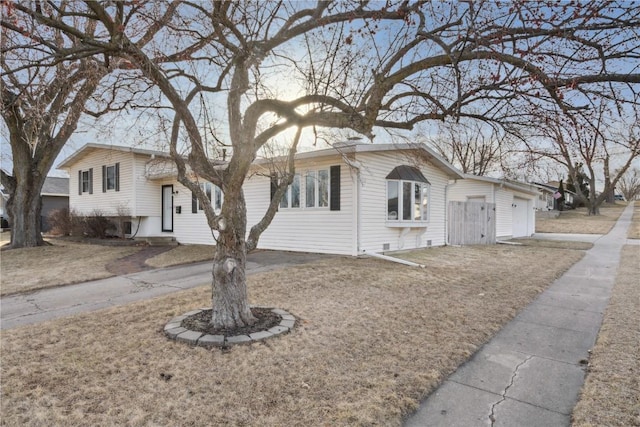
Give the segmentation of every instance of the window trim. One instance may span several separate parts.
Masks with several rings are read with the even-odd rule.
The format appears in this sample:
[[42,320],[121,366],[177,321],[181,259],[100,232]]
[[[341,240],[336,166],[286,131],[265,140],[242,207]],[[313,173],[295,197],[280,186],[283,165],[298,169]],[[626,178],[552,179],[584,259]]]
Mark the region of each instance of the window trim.
[[[83,169],[78,170],[78,195],[81,196],[86,193],[93,194],[93,168]],[[88,178],[85,179],[85,173]],[[87,185],[85,190],[85,182]]]
[[[385,213],[385,222],[388,227],[423,227],[427,226],[431,218],[430,210],[431,190],[431,186],[428,182],[399,179],[385,179],[385,202],[386,206]],[[417,220],[412,216],[408,219],[403,219],[405,206],[404,195],[404,191],[405,184],[412,184],[409,192],[410,196],[409,210],[412,211],[415,207],[415,196],[416,186],[420,187],[421,196],[420,201],[420,213],[421,219]],[[395,183],[397,191],[397,219],[389,219],[389,183]],[[426,209],[424,202],[426,197]]]
[[[224,194],[221,189],[221,188],[210,182],[207,181],[198,183],[200,187],[210,200],[210,203],[213,208],[216,215],[220,214],[224,200]],[[201,203],[196,194],[192,192],[192,213],[196,214],[201,211],[204,211],[204,207]]]
[[[298,173],[294,174],[292,183],[288,185],[288,186],[279,204],[279,209],[300,209],[302,206],[302,196],[301,198],[302,188],[301,184],[302,182],[301,175]],[[293,197],[292,199],[294,184],[297,178],[298,206],[292,206]],[[286,200],[286,207],[282,204]]]
[[[305,178],[304,197],[305,195],[304,205],[305,209],[324,210],[331,210],[331,169],[328,167],[319,169],[307,170],[305,173]],[[325,205],[321,206],[319,205],[320,199],[320,172],[326,172],[326,192]],[[312,176],[314,187],[313,193],[314,201],[313,205],[309,205],[307,196],[308,194],[308,179]]]

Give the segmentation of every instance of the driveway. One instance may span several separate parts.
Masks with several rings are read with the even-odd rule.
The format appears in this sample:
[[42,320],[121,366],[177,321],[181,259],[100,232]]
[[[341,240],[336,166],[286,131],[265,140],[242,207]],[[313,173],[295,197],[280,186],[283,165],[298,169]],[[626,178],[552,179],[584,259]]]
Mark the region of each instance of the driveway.
[[[62,317],[148,299],[174,292],[203,285],[210,284],[212,264],[209,260],[206,262],[145,271],[56,288],[45,289],[33,292],[5,297],[0,300],[0,328],[5,329],[42,322]],[[271,251],[258,251],[249,255],[247,261],[247,275],[303,264],[333,257],[329,255]]]

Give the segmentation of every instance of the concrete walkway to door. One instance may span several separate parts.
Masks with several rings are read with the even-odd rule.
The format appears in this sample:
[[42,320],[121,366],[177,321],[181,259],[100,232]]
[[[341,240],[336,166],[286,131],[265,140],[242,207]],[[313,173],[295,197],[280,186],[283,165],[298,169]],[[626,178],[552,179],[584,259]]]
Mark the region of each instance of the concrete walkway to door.
[[585,366],[596,339],[615,279],[622,246],[627,243],[627,232],[633,212],[633,204],[629,204],[609,234],[595,239],[593,248],[578,262],[508,324],[488,343],[454,373],[422,403],[418,411],[405,421],[405,426],[465,426],[570,426],[570,417],[585,378]]
[[[4,297],[0,301],[0,329],[6,329],[45,321],[71,315],[153,298],[161,295],[212,283],[212,262],[206,262],[166,268],[155,269],[98,280]],[[250,253],[247,258],[247,274],[273,270],[291,265],[306,263],[332,256],[328,255],[263,250]]]

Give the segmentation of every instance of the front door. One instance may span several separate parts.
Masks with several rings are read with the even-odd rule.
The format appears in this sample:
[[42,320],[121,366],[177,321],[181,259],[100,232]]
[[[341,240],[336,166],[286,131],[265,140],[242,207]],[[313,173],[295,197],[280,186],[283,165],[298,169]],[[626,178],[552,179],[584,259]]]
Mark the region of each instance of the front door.
[[163,185],[162,188],[162,231],[165,232],[169,231],[173,231],[173,185]]

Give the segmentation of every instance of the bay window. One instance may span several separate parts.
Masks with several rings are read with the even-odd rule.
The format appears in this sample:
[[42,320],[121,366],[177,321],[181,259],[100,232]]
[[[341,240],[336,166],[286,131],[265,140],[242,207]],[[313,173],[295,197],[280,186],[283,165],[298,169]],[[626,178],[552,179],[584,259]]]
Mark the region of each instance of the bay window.
[[408,166],[399,166],[392,171],[387,177],[387,221],[408,222],[425,222],[429,220],[429,189],[430,185],[428,181],[420,171],[416,168]]

